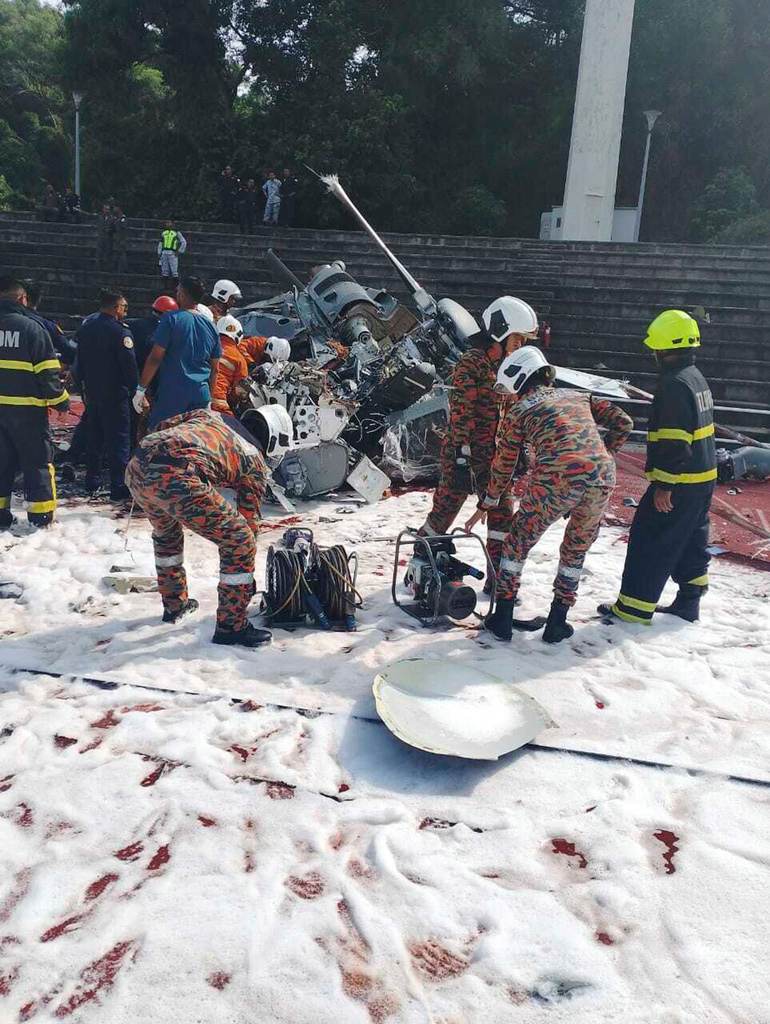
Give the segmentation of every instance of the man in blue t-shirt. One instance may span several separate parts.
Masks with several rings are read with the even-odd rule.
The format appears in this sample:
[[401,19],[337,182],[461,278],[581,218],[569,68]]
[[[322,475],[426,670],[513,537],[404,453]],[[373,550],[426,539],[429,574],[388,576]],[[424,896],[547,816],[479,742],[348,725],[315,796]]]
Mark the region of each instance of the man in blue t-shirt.
[[202,280],[188,276],[180,282],[177,291],[179,310],[163,315],[150,340],[152,347],[145,363],[133,401],[136,412],[140,414],[149,406],[144,393],[157,374],[157,388],[150,410],[148,424],[150,431],[167,418],[210,406],[212,389],[221,352],[219,337],[213,323],[196,309],[205,292]]

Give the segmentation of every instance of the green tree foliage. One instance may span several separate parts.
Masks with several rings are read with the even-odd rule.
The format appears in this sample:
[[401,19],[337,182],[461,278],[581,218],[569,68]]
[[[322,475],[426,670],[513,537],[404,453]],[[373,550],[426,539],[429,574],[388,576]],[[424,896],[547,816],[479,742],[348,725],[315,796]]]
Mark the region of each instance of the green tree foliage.
[[[302,166],[336,171],[369,217],[383,229],[534,235],[542,211],[562,202],[582,29],[583,0],[391,0],[64,0],[64,15],[36,0],[0,0],[0,165],[12,190],[37,193],[46,177],[63,187],[71,164],[71,89],[86,93],[82,109],[84,193],[92,208],[112,193],[130,214],[216,217],[218,172],[229,162],[240,176],[260,178],[266,169],[290,165],[300,171],[299,223],[317,226],[349,226],[346,213]],[[770,87],[770,4],[761,0],[637,0],[619,184],[619,201],[635,205],[645,137],[642,109],[654,107],[664,112],[655,132],[642,237],[664,239],[706,238],[754,211],[737,201],[718,207],[705,194],[718,174],[743,167],[761,206],[770,206],[770,125],[765,114]]]
[[726,229],[737,222],[753,216],[758,212],[756,189],[752,180],[744,168],[735,168],[720,171],[708,185],[693,205],[690,221],[690,237],[698,241],[711,241]]
[[38,193],[47,178],[60,188],[65,184],[69,159],[69,141],[64,125],[65,102],[59,72],[64,45],[61,16],[55,9],[43,5],[37,0],[0,0],[0,169],[12,193]]

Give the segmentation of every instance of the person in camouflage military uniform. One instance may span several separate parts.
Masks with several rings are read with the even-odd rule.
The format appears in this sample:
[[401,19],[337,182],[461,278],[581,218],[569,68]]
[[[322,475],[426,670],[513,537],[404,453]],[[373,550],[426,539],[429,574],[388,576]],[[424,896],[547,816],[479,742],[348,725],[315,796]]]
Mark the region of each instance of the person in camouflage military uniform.
[[[440,463],[440,479],[434,495],[432,509],[419,533],[426,536],[446,534],[470,494],[482,495],[487,488],[497,432],[502,397],[494,393],[497,371],[503,357],[519,348],[537,329],[537,316],[529,305],[510,296],[503,296],[491,304],[483,313],[485,329],[471,338],[471,347],[458,361],[451,380],[449,429],[442,448]],[[503,541],[509,530],[513,513],[512,479],[495,507],[489,511],[487,526],[487,550],[495,569],[499,565]]]
[[[568,609],[574,605],[585,556],[598,534],[600,524],[615,482],[615,463],[612,455],[622,447],[632,430],[632,419],[610,402],[573,390],[557,390],[552,387],[553,371],[540,350],[528,345],[504,361],[498,375],[498,386],[514,396],[501,423],[487,491],[478,508],[482,511],[495,508],[507,490],[523,444],[528,447],[533,459],[528,485],[503,545],[498,578],[496,611],[486,624],[501,639],[510,639],[514,627],[537,629],[546,623],[545,642],[558,642],[574,632],[565,620]],[[541,618],[515,623],[513,609],[527,555],[549,526],[562,517],[569,517],[554,583],[554,599],[547,623]],[[603,441],[597,428],[597,423],[608,430]]]
[[[260,507],[267,480],[267,468],[261,452],[233,432],[218,415],[207,410],[197,410],[165,420],[142,440],[126,471],[126,482],[134,498],[151,521],[159,589],[162,596],[165,622],[174,622],[199,605],[188,596],[183,554],[184,526],[218,545],[220,558],[219,599],[214,642],[252,647],[270,639],[270,632],[250,626],[246,611],[255,591],[254,569]],[[237,499],[237,512],[219,492],[220,487],[234,488]]]

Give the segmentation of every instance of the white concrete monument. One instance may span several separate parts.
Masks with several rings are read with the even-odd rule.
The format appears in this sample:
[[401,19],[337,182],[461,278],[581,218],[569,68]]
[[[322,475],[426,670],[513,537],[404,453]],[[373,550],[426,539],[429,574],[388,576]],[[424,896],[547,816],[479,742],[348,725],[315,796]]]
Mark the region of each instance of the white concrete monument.
[[607,241],[611,240],[620,148],[635,0],[587,0],[565,193],[562,236],[566,240],[586,240]]

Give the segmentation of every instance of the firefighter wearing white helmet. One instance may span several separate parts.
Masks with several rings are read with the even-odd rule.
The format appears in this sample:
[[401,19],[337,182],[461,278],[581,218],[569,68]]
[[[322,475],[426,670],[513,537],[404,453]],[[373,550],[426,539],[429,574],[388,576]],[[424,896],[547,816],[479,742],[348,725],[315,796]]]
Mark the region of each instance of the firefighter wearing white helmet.
[[228,279],[220,279],[212,287],[210,308],[215,320],[218,320],[225,315],[242,300],[243,296],[239,287],[236,283]]
[[511,339],[518,343],[506,345],[506,349],[509,353],[524,344],[527,339],[537,339],[539,328],[538,318],[533,308],[523,300],[506,294],[495,300],[483,311],[482,318],[484,327],[490,337],[501,344]]
[[284,338],[276,336],[272,336],[267,339],[265,346],[265,354],[273,363],[282,362],[289,362],[291,355],[291,346],[288,340]]
[[212,408],[223,415],[234,415],[233,410],[237,405],[239,390],[238,385],[249,377],[248,367],[245,357],[240,351],[239,344],[243,337],[243,329],[240,320],[229,314],[218,320],[216,326],[222,350],[212,391]]
[[[525,340],[526,332],[537,329],[537,318],[530,306],[512,297],[502,297],[490,305],[483,315],[485,329],[469,338],[470,347],[459,360],[451,379],[449,427],[441,453],[441,477],[434,495],[432,508],[421,531],[424,535],[444,534],[448,532],[468,496],[473,493],[482,494],[486,488],[495,447],[495,437],[498,426],[500,400],[494,392],[497,371],[503,357],[518,348]],[[504,538],[508,532],[513,514],[512,488],[509,486],[487,520],[487,546],[493,566],[498,566]],[[513,325],[521,330],[511,330],[509,320],[501,321],[501,309],[510,314],[513,307],[520,312],[525,306],[530,314],[528,319],[522,316]],[[488,580],[486,590],[491,589],[492,580]]]
[[286,453],[293,447],[294,427],[290,414],[282,405],[270,404],[248,412],[243,417],[244,425],[257,441],[266,458],[273,466],[277,465]]
[[[495,390],[512,398],[501,422],[487,490],[467,528],[497,508],[506,492],[523,447],[528,447],[532,461],[526,489],[503,545],[497,580],[496,610],[486,621],[487,628],[500,640],[511,640],[513,629],[534,630],[545,625],[543,640],[554,644],[572,635],[572,627],[566,623],[566,614],[575,601],[585,556],[595,539],[615,481],[614,455],[626,441],[633,426],[631,418],[611,403],[574,390],[558,390],[553,387],[554,371],[540,350],[530,344],[509,355],[500,366]],[[564,517],[569,517],[554,583],[554,597],[548,618],[513,619],[514,603],[519,590],[523,567],[529,552],[549,526]],[[597,428],[597,423],[607,429],[603,441]]]

